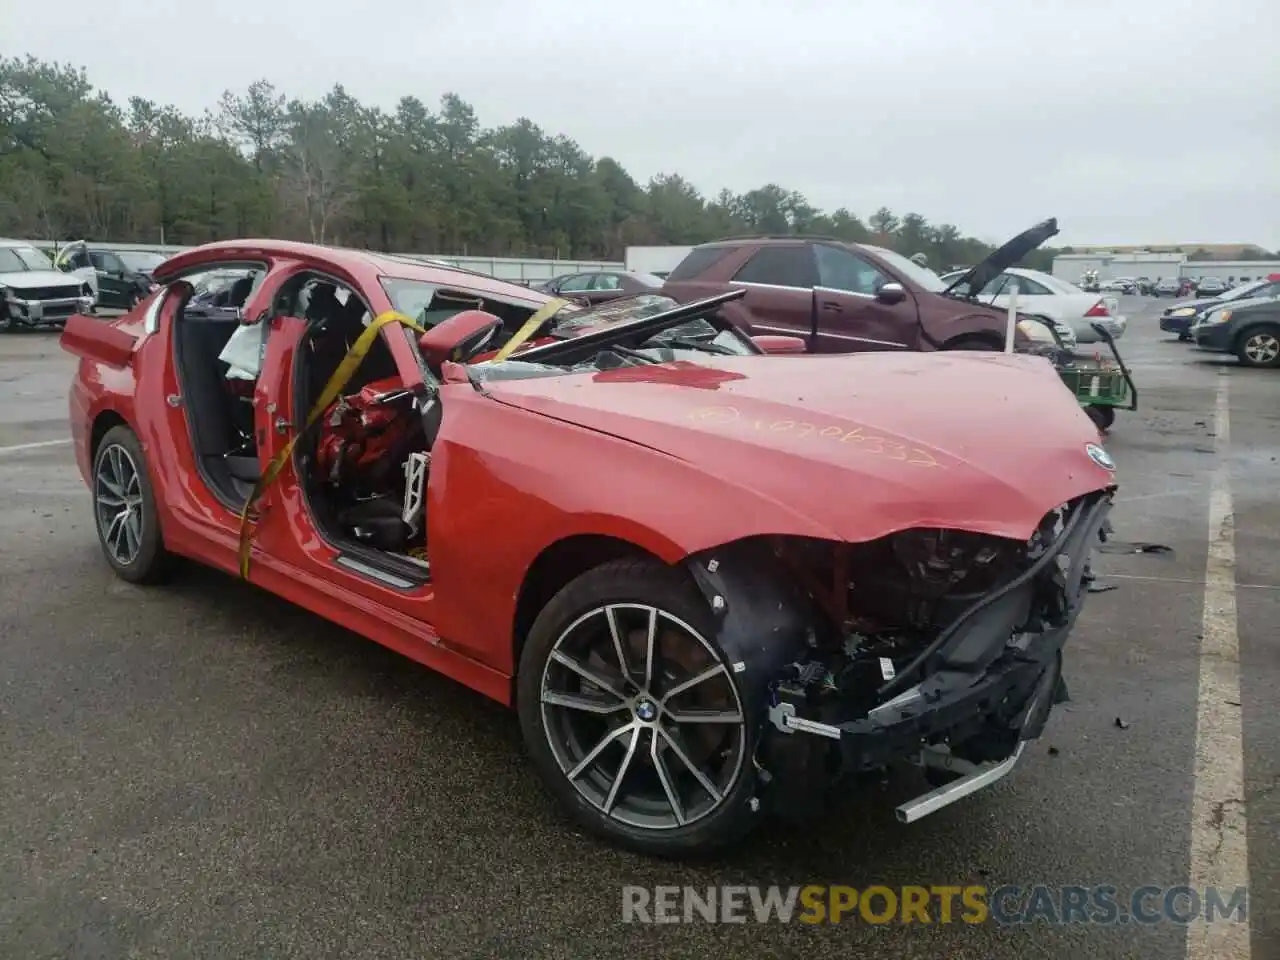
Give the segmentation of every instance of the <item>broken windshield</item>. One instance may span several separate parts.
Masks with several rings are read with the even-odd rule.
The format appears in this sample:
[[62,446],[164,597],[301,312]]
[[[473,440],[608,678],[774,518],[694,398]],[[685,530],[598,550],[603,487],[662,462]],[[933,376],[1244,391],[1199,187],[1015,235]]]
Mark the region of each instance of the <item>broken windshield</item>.
[[481,362],[468,366],[468,374],[474,383],[536,378],[588,373],[592,374],[627,368],[671,364],[694,364],[705,366],[716,356],[749,356],[757,353],[734,328],[717,329],[706,320],[694,320],[676,327],[666,329],[633,346],[618,344],[605,346],[583,361],[563,364],[547,363],[521,359],[518,352],[514,358],[499,362]]

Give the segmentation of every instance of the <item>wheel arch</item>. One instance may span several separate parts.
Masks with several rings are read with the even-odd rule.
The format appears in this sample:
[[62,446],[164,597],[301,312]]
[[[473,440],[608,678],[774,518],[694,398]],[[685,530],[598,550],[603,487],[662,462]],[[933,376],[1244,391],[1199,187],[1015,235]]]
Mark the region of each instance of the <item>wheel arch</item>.
[[657,555],[633,541],[610,535],[582,533],[566,536],[546,546],[535,558],[528,568],[518,590],[513,619],[511,644],[513,671],[512,682],[513,702],[515,689],[514,685],[521,653],[530,630],[539,613],[560,590],[587,571],[608,562],[627,558],[661,560]]
[[108,408],[98,413],[93,421],[90,434],[88,452],[90,465],[96,458],[98,449],[107,432],[118,426],[132,427],[124,416],[114,409]]
[[1232,341],[1233,352],[1237,352],[1243,348],[1244,341],[1251,333],[1255,332],[1260,328],[1271,328],[1280,334],[1280,316],[1274,315],[1252,319],[1241,325],[1234,335]]
[[[799,657],[806,648],[813,623],[811,605],[763,537],[750,537],[703,550],[669,566],[682,571],[706,602],[717,629],[713,638],[731,659],[747,696],[758,710],[765,687],[788,662]],[[544,549],[529,568],[518,594],[512,632],[512,703],[516,698],[518,666],[525,641],[538,614],[559,591],[583,573],[603,564],[622,559],[646,559],[665,564],[661,558],[636,543],[611,536],[583,534],[563,538]]]
[[939,350],[947,350],[964,349],[970,345],[977,346],[999,352],[1003,349],[1003,343],[991,333],[967,333],[956,336],[945,341],[940,345]]

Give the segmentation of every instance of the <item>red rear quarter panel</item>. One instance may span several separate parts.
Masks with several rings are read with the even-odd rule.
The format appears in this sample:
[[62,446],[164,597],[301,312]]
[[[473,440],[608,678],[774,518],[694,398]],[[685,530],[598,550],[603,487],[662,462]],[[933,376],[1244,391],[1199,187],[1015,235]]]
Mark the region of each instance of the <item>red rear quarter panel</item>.
[[201,484],[191,451],[183,409],[168,406],[166,396],[179,393],[175,370],[169,360],[171,349],[170,324],[161,319],[158,331],[147,334],[144,319],[147,302],[116,323],[116,327],[139,338],[130,366],[119,368],[87,358],[82,358],[69,390],[69,410],[77,463],[87,483],[90,479],[94,433],[102,434],[103,418],[123,420],[138,437],[144,451],[166,545],[178,553],[203,557],[207,552],[206,537],[184,522],[182,510],[206,513],[220,509]]
[[[93,424],[105,413],[113,413],[131,425],[135,423],[135,396],[138,375],[137,369],[142,362],[147,342],[142,314],[146,306],[140,305],[138,309],[113,323],[115,329],[138,339],[132,363],[129,367],[116,367],[82,356],[69,388],[69,420],[77,464],[86,483],[90,481],[93,453]],[[95,319],[96,324],[109,322]]]

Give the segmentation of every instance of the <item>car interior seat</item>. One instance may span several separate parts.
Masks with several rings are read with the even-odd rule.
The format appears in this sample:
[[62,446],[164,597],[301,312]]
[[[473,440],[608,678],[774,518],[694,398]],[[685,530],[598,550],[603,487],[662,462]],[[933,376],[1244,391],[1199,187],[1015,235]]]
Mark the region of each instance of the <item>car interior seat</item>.
[[233,283],[229,291],[227,305],[231,307],[243,307],[247,301],[252,291],[254,280],[253,275],[246,275]]

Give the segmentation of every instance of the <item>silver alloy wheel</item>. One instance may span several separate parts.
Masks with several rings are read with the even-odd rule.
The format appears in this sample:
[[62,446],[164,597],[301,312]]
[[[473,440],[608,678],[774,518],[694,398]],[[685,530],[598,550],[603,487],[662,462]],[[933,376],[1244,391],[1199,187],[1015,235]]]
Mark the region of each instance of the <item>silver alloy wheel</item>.
[[136,560],[140,550],[142,534],[142,498],[139,471],[129,451],[119,444],[112,444],[100,454],[94,480],[95,511],[101,538],[112,559],[122,566],[128,566]]
[[1280,339],[1270,332],[1262,331],[1249,336],[1246,340],[1244,346],[1244,352],[1251,362],[1261,365],[1273,362],[1280,356]]
[[743,708],[730,674],[710,643],[685,621],[650,604],[620,603],[599,607],[578,618],[561,633],[546,662],[541,680],[542,730],[561,770],[582,797],[605,816],[636,828],[659,831],[687,826],[705,818],[720,807],[742,775],[748,740]]

